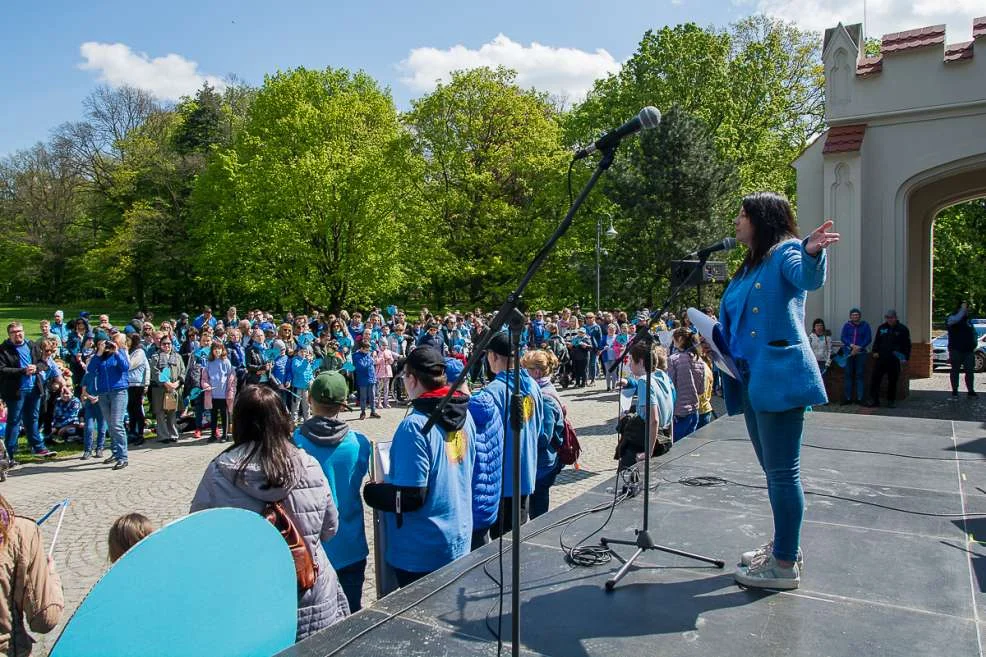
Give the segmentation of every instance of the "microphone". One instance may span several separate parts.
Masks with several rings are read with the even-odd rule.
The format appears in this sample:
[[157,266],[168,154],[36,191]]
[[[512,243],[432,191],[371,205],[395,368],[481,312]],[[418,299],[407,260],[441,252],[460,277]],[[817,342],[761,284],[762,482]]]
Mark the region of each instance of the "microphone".
[[585,158],[598,151],[606,150],[615,146],[625,137],[644,129],[649,129],[657,127],[661,120],[661,113],[656,107],[646,106],[638,114],[618,128],[602,136],[591,145],[576,152],[573,159],[577,160]]
[[730,250],[737,246],[737,240],[733,237],[726,237],[719,241],[696,251],[688,255],[686,259],[690,260],[695,259],[702,259],[706,258],[711,254],[719,251]]

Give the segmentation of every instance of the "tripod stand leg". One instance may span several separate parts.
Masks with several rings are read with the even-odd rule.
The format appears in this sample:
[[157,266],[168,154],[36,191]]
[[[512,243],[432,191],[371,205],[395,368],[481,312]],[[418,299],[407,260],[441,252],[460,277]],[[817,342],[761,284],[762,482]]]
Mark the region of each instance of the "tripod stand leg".
[[723,560],[713,558],[700,555],[658,545],[655,545],[649,549],[658,550],[667,553],[685,557],[712,564],[719,568],[724,568],[725,564]]
[[643,553],[644,549],[639,547],[634,554],[627,560],[623,564],[614,577],[606,581],[605,588],[608,591],[613,591],[616,585],[627,573],[635,560]]

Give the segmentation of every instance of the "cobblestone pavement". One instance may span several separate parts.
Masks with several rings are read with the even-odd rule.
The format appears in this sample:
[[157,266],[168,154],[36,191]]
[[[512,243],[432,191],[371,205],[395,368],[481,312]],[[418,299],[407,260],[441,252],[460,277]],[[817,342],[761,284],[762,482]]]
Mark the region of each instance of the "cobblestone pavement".
[[[149,443],[131,451],[129,468],[114,473],[110,466],[74,459],[27,465],[14,470],[0,489],[19,514],[37,518],[56,501],[66,497],[72,498],[53,557],[62,578],[67,606],[64,623],[108,566],[106,536],[114,518],[132,511],[146,514],[158,527],[184,515],[206,464],[225,447],[200,441],[185,440],[168,446]],[[618,402],[616,393],[607,393],[601,382],[590,388],[562,391],[583,448],[580,469],[565,468],[552,489],[552,508],[571,499],[613,475],[614,428]],[[947,373],[911,383],[913,394],[896,409],[864,409],[831,405],[817,410],[839,412],[871,412],[965,420],[982,420],[986,415],[983,398],[949,400]],[[382,409],[383,419],[358,421],[355,413],[346,415],[354,427],[374,439],[388,439],[407,410],[403,408]],[[372,551],[363,602],[375,600]],[[45,654],[62,627],[41,640],[37,654]],[[44,525],[45,541],[50,541],[56,523],[52,521]],[[716,399],[717,410],[721,410],[721,400]]]

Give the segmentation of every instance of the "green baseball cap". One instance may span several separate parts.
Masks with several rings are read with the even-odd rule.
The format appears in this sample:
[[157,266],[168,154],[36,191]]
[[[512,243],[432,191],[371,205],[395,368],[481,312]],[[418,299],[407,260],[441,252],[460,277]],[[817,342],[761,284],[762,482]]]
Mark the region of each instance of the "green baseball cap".
[[345,378],[340,372],[333,370],[320,373],[313,381],[310,388],[311,399],[316,403],[341,406],[344,410],[350,410],[348,403],[348,386]]

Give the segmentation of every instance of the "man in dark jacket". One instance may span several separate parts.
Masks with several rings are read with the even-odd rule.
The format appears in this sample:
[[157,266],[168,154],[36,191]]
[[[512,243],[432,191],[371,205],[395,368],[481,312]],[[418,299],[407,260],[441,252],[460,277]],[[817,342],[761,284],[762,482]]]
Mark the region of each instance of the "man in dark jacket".
[[425,332],[417,339],[416,346],[418,347],[429,346],[434,348],[441,354],[445,354],[445,342],[439,334],[439,326],[437,322],[433,321],[429,321],[425,328]]
[[959,378],[960,370],[965,369],[965,382],[968,396],[973,397],[977,396],[974,387],[974,355],[977,344],[977,337],[975,329],[970,320],[970,313],[967,301],[962,303],[957,312],[947,318],[949,359],[951,368],[950,379],[953,399],[958,397]]
[[0,394],[7,407],[7,419],[5,433],[5,445],[8,462],[13,463],[21,427],[25,427],[27,438],[34,454],[49,457],[57,455],[46,448],[38,426],[43,390],[48,364],[40,343],[33,343],[25,339],[23,325],[17,321],[7,325],[8,340],[0,346]]
[[875,360],[871,377],[871,398],[868,406],[874,407],[879,406],[879,389],[885,374],[888,379],[888,406],[894,408],[898,381],[901,368],[909,360],[911,351],[911,342],[909,331],[906,326],[899,322],[896,311],[892,309],[885,314],[885,322],[878,327],[873,344],[873,356]]

